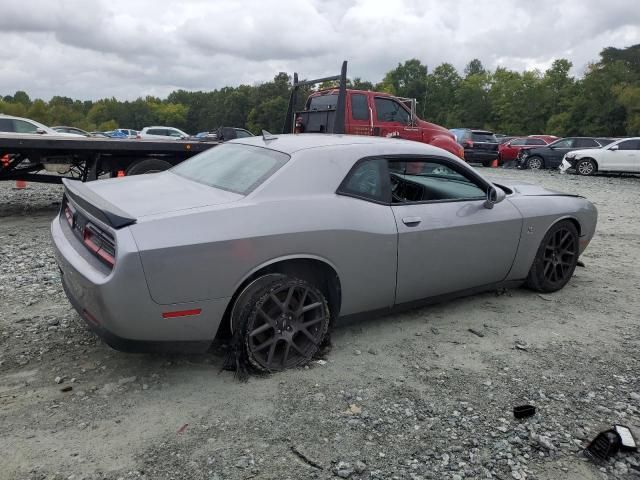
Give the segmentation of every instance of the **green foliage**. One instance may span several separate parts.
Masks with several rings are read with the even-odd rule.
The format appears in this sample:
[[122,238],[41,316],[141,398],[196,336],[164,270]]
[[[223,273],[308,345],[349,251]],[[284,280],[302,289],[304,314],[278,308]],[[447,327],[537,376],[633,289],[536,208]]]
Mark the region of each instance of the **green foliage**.
[[[603,50],[598,61],[588,67],[581,79],[570,77],[571,61],[557,58],[545,72],[535,70],[519,72],[500,67],[493,71],[487,70],[479,59],[473,59],[467,64],[462,75],[448,62],[430,69],[417,59],[407,60],[388,72],[377,85],[357,77],[347,82],[349,88],[387,92],[402,97],[417,98],[417,114],[423,119],[448,127],[477,127],[515,135],[541,133],[560,135],[594,135],[611,136],[640,135],[640,44],[621,49],[610,47]],[[75,126],[88,130],[108,130],[119,127],[139,129],[153,125],[171,125],[192,133],[212,130],[222,125],[248,128],[256,134],[264,129],[276,134],[281,131],[290,93],[291,78],[281,71],[270,82],[204,91],[175,90],[165,99],[149,97],[124,102],[109,98],[93,101],[81,101],[57,95],[47,102],[40,99],[31,99],[24,90],[0,97],[0,113],[32,118],[46,124]],[[300,88],[296,108],[301,109],[312,87]],[[327,82],[324,87],[337,86],[335,82]]]

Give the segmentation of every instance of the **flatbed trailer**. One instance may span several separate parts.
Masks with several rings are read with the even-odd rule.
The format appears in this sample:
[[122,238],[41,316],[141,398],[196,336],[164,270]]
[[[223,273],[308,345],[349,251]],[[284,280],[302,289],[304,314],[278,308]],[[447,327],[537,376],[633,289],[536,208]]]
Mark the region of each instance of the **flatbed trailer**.
[[[95,180],[104,175],[115,177],[122,174],[129,175],[155,172],[165,170],[195,155],[221,143],[217,141],[159,141],[153,140],[74,137],[55,137],[36,134],[30,135],[0,134],[0,180],[21,180],[48,183],[61,183],[64,176],[86,181]],[[39,173],[44,171],[56,174]]]

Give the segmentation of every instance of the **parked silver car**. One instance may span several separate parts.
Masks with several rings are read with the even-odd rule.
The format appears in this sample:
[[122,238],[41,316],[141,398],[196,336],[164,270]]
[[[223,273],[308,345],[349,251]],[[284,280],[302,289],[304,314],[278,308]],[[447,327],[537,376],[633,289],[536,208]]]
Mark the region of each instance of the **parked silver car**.
[[416,142],[363,136],[338,136],[306,134],[242,138],[210,149],[163,173],[84,183],[65,179],[65,192],[60,214],[52,221],[52,236],[65,290],[72,304],[91,327],[116,349],[133,350],[207,348],[219,331],[231,331],[239,362],[268,372],[306,363],[318,350],[331,324],[342,316],[438,301],[448,297],[525,283],[534,290],[549,292],[562,288],[571,278],[578,259],[594,235],[597,215],[595,207],[582,197],[549,191],[534,185],[494,185],[465,163],[442,149]]

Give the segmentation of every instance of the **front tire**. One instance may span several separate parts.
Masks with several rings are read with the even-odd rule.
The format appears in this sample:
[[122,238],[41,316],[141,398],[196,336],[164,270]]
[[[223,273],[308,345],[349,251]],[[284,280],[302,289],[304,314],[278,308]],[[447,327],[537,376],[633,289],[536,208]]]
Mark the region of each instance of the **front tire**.
[[234,336],[241,344],[241,358],[256,370],[266,372],[280,371],[305,365],[317,354],[329,328],[330,314],[327,300],[319,289],[307,281],[284,275],[278,275],[262,281],[257,281],[239,297],[232,317]]
[[544,162],[542,158],[538,156],[532,156],[527,159],[526,164],[527,168],[530,169],[535,170],[539,170],[544,168]]
[[577,174],[584,176],[589,176],[593,174],[598,170],[593,160],[589,159],[580,159],[576,164],[575,170]]
[[577,264],[579,252],[579,238],[577,229],[571,221],[565,220],[553,225],[544,237],[538,250],[527,279],[527,286],[533,290],[540,292],[554,292],[563,288],[572,276]]

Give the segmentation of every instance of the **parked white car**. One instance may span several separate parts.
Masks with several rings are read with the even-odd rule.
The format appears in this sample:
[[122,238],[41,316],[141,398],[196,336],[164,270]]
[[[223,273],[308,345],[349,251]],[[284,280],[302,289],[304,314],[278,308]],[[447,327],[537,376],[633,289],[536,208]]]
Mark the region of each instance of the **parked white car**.
[[146,127],[139,133],[139,137],[143,139],[156,140],[183,140],[189,138],[188,134],[178,129],[173,127],[157,126],[149,126],[151,127]]
[[605,172],[617,172],[640,173],[640,137],[628,138],[618,140],[600,149],[593,149],[575,150],[566,154],[559,169],[563,173],[570,169],[575,169],[576,174],[588,176],[600,171]]
[[17,134],[37,134],[57,136],[71,136],[75,137],[82,136],[74,133],[59,132],[38,122],[37,121],[25,118],[0,114],[0,133]]

